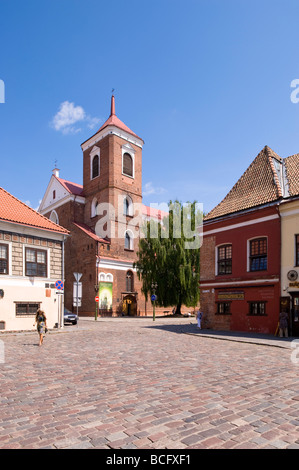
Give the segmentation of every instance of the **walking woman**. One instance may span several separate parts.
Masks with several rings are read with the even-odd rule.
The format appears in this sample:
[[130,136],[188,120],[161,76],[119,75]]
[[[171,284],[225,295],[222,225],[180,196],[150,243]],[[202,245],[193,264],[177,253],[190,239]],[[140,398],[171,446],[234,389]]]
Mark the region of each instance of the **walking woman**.
[[33,325],[34,327],[36,323],[37,325],[37,330],[39,334],[39,346],[41,346],[43,342],[43,338],[47,330],[47,321],[45,313],[40,309],[38,309],[36,315],[35,319],[35,323]]

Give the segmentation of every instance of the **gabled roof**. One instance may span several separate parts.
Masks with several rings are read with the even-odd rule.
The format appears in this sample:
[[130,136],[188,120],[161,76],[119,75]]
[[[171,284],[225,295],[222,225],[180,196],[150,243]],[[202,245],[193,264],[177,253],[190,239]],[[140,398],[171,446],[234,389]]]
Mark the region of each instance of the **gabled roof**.
[[[115,99],[113,95],[112,94],[111,101],[111,112],[109,117],[96,133],[94,135],[98,134],[98,133],[109,126],[114,126],[130,134],[139,139],[143,142],[143,140],[127,126],[116,116],[115,111]],[[88,140],[91,138],[87,139]]]
[[83,195],[83,186],[76,183],[71,182],[56,176],[54,176],[64,187],[70,194],[77,195]]
[[204,217],[204,220],[209,220],[258,206],[276,201],[284,195],[282,168],[283,159],[276,154],[271,148],[266,145],[250,165],[230,191],[222,201]]
[[45,217],[18,199],[2,188],[0,186],[0,220],[3,221],[10,222],[23,225],[59,233],[66,234],[70,233],[66,229],[56,224],[49,219]]

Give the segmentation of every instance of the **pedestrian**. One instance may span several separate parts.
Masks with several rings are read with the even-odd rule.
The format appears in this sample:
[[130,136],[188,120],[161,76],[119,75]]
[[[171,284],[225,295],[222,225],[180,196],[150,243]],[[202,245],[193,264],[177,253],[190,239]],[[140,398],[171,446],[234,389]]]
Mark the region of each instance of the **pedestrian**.
[[197,317],[196,315],[197,321],[197,326],[200,330],[201,328],[201,321],[203,316],[203,312],[200,310],[197,311]]
[[47,321],[46,317],[45,312],[38,308],[35,319],[35,323],[33,325],[34,327],[36,323],[37,325],[37,330],[39,334],[39,346],[41,346],[42,345],[44,336],[47,331]]
[[288,337],[288,313],[284,310],[281,311],[279,315],[279,325],[280,337],[284,337],[282,336]]

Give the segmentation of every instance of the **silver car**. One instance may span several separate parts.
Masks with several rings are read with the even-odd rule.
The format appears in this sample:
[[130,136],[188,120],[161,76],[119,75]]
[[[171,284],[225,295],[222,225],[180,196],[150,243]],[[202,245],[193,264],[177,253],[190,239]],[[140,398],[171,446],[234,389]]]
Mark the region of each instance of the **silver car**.
[[76,313],[73,313],[66,308],[64,308],[64,324],[67,323],[72,323],[73,325],[77,324],[78,320],[78,317]]

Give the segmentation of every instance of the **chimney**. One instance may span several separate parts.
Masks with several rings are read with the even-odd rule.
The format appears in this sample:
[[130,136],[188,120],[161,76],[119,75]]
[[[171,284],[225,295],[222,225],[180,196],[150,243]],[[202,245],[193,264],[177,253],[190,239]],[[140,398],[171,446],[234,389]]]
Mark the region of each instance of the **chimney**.
[[59,172],[60,170],[59,169],[55,167],[52,171],[52,174],[58,178],[59,176]]

